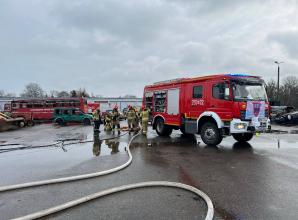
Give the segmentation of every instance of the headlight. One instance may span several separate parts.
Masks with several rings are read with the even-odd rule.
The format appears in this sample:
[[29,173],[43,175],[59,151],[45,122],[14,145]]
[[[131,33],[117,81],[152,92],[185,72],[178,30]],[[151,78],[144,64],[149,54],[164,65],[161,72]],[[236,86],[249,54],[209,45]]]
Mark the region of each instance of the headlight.
[[246,129],[246,126],[248,126],[244,123],[238,123],[234,125],[234,128],[240,130]]

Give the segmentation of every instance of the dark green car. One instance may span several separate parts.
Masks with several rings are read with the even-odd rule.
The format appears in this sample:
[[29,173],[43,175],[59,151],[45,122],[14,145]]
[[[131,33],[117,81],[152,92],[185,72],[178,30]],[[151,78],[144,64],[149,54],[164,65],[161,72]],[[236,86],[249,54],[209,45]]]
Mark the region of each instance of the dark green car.
[[54,114],[53,119],[54,117],[54,123],[56,123],[60,125],[65,125],[69,122],[75,122],[82,123],[85,125],[91,125],[91,124],[93,120],[92,115],[87,114],[83,113],[80,109],[76,108],[55,108],[54,110]]

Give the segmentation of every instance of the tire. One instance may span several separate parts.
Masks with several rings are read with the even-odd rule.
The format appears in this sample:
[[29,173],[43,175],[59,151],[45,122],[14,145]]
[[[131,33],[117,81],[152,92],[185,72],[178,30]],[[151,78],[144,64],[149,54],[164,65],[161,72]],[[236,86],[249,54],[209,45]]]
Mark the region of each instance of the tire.
[[58,120],[57,118],[55,122],[59,125],[61,126],[65,124],[63,120],[60,118],[58,118]]
[[24,121],[20,121],[18,124],[18,127],[23,128],[25,126],[25,122]]
[[31,120],[27,122],[27,126],[30,127],[34,126],[34,124],[35,124],[33,120]]
[[237,134],[232,134],[233,137],[236,141],[241,142],[245,142],[250,141],[253,137],[253,133],[239,133]]
[[167,136],[171,135],[172,131],[172,128],[168,127],[170,126],[165,125],[163,119],[159,118],[158,120],[157,118],[156,125],[156,131],[159,136]]
[[202,127],[200,133],[202,141],[207,145],[216,145],[220,144],[223,138],[220,131],[215,123],[210,122],[206,122]]
[[83,124],[86,125],[84,126],[91,125],[91,123],[90,119],[86,118],[83,120]]

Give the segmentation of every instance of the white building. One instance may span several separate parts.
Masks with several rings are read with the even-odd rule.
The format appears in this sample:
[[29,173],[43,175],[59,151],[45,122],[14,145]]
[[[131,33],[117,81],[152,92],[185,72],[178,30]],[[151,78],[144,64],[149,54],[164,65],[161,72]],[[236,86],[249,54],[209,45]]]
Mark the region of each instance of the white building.
[[123,111],[123,109],[128,107],[129,105],[137,107],[141,107],[142,105],[142,99],[140,98],[120,98],[108,97],[105,97],[101,98],[87,98],[87,102],[90,103],[100,103],[100,109],[103,113],[104,112],[107,110],[111,110],[116,106],[118,107],[120,111]]

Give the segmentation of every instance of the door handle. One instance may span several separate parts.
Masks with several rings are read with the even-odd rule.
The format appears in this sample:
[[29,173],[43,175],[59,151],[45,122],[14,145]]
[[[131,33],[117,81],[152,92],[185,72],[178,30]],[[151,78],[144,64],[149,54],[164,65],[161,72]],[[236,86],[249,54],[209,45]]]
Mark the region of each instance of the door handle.
[[215,107],[215,105],[211,105],[211,107]]

